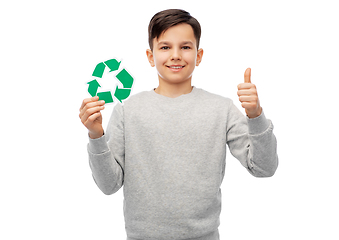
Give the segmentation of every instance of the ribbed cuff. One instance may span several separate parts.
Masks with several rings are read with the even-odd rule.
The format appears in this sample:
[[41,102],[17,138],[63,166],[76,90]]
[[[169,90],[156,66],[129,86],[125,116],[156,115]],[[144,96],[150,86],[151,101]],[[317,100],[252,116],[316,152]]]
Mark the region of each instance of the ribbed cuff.
[[268,128],[270,124],[270,122],[266,119],[263,109],[262,112],[258,117],[254,118],[248,118],[247,116],[247,120],[249,129],[249,134],[252,135],[257,135],[265,132]]
[[88,150],[93,154],[101,154],[106,152],[109,151],[108,145],[107,144],[105,135],[102,136],[102,137],[95,139],[93,139],[89,138]]

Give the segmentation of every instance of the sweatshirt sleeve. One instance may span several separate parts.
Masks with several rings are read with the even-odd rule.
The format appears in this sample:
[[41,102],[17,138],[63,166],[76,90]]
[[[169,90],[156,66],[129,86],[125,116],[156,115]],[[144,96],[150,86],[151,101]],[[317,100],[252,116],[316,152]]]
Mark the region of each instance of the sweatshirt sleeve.
[[124,179],[124,161],[125,153],[124,132],[123,107],[118,103],[114,108],[110,119],[108,125],[106,133],[101,138],[95,139],[89,139],[89,143],[87,148],[89,156],[89,162],[93,177],[95,182],[99,188],[104,194],[109,195],[115,193],[122,187]]
[[244,116],[231,100],[228,115],[226,140],[232,155],[239,160],[244,167],[255,177],[269,177],[273,176],[278,166],[277,145],[276,137],[273,133],[273,123],[265,117],[264,110],[262,114],[256,118],[251,119]]

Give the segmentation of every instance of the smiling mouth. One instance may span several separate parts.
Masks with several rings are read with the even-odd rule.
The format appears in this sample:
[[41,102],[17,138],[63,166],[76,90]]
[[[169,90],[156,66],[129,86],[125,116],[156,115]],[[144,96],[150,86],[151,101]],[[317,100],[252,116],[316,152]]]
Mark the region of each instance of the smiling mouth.
[[185,67],[186,66],[179,66],[181,65],[176,66],[172,65],[174,66],[167,66],[168,68],[173,69],[181,69]]

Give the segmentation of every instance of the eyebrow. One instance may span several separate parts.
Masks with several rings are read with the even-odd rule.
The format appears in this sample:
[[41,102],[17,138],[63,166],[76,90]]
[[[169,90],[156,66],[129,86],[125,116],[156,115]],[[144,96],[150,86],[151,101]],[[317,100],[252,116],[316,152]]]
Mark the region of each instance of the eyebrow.
[[189,41],[186,41],[182,43],[184,45],[189,44],[193,45],[193,42]]
[[169,45],[169,43],[165,41],[158,42],[159,46],[160,44]]
[[[166,41],[162,41],[157,43],[160,45],[162,44],[165,45],[170,45],[170,42]],[[188,45],[187,44],[193,45],[193,42],[191,41],[185,41],[180,44],[184,45]]]

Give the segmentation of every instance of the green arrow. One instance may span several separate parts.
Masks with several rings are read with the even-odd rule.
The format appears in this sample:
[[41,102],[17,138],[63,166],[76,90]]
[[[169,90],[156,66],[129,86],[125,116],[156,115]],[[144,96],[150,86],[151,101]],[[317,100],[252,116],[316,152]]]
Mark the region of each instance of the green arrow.
[[106,65],[102,62],[98,64],[97,65],[92,75],[93,76],[101,78],[104,72],[105,66]]
[[106,65],[110,70],[110,72],[117,70],[118,70],[121,62],[119,62],[115,59],[112,59],[104,62]]
[[123,101],[121,100],[127,99],[130,94],[131,90],[132,89],[119,89],[117,85],[114,95],[121,103]]
[[107,103],[112,103],[113,101],[113,99],[110,91],[106,92],[101,92],[96,95],[99,97],[99,100],[104,100],[106,104]]
[[96,94],[99,86],[100,87],[101,87],[99,83],[96,81],[98,80],[94,80],[87,83],[88,85],[89,83],[88,91],[93,98]]
[[133,84],[133,77],[124,69],[122,69],[116,76],[123,85],[124,88],[131,88]]

